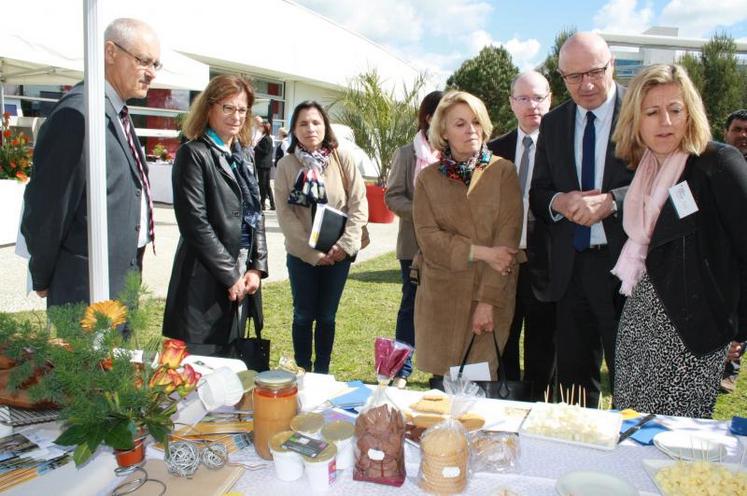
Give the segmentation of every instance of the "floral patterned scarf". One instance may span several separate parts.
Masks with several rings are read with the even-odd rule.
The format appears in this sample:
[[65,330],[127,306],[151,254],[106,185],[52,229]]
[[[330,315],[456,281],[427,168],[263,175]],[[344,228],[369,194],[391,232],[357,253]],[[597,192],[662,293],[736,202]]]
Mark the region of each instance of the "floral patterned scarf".
[[488,150],[484,143],[481,150],[465,161],[461,162],[456,162],[452,157],[449,146],[444,150],[439,167],[439,171],[449,179],[462,182],[469,187],[474,171],[481,169],[488,165],[493,154]]
[[330,150],[326,148],[320,148],[312,152],[307,151],[300,143],[297,143],[295,148],[294,155],[301,163],[303,167],[297,177],[294,186],[289,195],[288,203],[305,207],[320,203],[327,203],[326,189],[322,175],[329,163]]

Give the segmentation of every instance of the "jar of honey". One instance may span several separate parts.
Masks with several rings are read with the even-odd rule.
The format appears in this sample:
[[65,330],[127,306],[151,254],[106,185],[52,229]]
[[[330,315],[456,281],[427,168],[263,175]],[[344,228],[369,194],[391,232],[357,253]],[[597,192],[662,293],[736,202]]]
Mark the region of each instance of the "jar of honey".
[[268,443],[274,435],[280,432],[289,430],[291,420],[297,415],[298,407],[296,376],[288,372],[280,370],[274,370],[259,373],[255,379],[255,386],[253,392],[254,416],[254,443],[257,454],[264,459],[271,460],[272,456]]

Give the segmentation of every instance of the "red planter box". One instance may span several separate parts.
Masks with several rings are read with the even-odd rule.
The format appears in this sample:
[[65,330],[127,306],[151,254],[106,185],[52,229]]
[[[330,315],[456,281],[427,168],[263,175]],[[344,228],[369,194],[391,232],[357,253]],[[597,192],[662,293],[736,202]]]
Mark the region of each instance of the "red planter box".
[[369,214],[368,221],[371,223],[392,223],[394,220],[394,215],[386,206],[384,199],[385,188],[374,184],[366,184],[366,194],[368,205]]

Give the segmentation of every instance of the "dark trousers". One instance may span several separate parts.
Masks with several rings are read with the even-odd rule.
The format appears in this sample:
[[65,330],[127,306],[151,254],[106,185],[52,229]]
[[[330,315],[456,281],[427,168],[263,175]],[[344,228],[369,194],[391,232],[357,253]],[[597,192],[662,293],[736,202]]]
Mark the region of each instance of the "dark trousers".
[[[558,382],[564,393],[574,386],[586,388],[586,404],[591,407],[596,407],[601,390],[600,368],[603,354],[609,370],[610,384],[614,384],[615,345],[618,323],[624,299],[618,292],[619,280],[610,273],[610,256],[607,247],[600,250],[588,250],[575,254],[571,279],[565,294],[556,305],[556,341]],[[578,389],[574,397],[578,397]]]
[[555,303],[540,302],[535,296],[531,286],[531,276],[528,263],[522,263],[519,268],[519,272],[514,317],[511,325],[509,338],[503,354],[503,366],[508,380],[521,380],[519,344],[522,327],[524,331],[524,381],[530,382],[534,384],[535,399],[542,398],[547,386],[552,384],[552,378],[555,366]]
[[[289,254],[286,259],[293,300],[293,313],[292,336],[296,363],[307,370],[312,370],[312,337],[314,342],[315,359],[312,371],[319,373],[328,373],[335,333],[335,320],[338,307],[350,267],[350,259],[338,262],[331,266],[313,266]],[[316,326],[312,334],[312,328],[315,321]]]
[[267,168],[257,168],[259,188],[260,189],[261,205],[263,210],[265,207],[265,200],[269,197],[270,204],[272,209],[275,210],[275,202],[273,193],[271,187],[270,178],[271,180],[271,169]]
[[[415,343],[414,326],[414,309],[417,286],[411,282],[409,276],[412,260],[400,260],[402,284],[402,294],[400,306],[397,316],[395,336],[396,340],[404,342],[414,347]],[[412,363],[412,353],[407,359],[403,366],[397,374],[398,377],[406,378],[410,376],[413,368]]]

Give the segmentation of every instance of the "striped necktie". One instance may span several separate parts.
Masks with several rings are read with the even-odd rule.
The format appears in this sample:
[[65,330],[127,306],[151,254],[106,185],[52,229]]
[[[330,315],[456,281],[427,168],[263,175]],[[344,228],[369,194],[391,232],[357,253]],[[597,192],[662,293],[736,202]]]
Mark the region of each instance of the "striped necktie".
[[146,195],[148,210],[148,233],[152,244],[154,255],[155,253],[155,236],[152,195],[149,181],[142,163],[140,155],[137,150],[136,139],[133,132],[127,106],[125,104],[119,114],[120,119],[131,151],[137,164],[141,182]]

